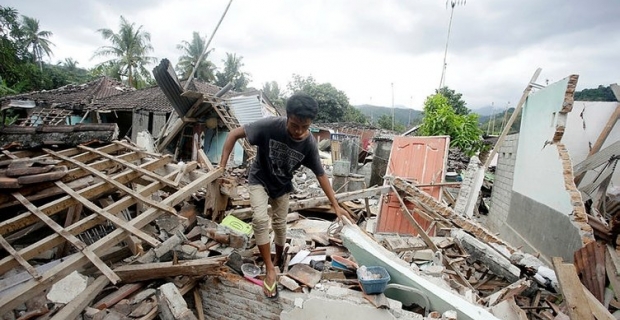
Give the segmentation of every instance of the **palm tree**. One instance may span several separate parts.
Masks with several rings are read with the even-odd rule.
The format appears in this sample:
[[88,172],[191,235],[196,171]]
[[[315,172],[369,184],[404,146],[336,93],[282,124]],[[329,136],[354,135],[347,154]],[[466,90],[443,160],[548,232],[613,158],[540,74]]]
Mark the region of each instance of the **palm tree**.
[[151,77],[150,72],[145,68],[148,64],[156,62],[156,58],[147,55],[154,50],[150,42],[151,38],[150,33],[142,30],[142,26],[136,27],[134,23],[129,23],[122,15],[118,33],[110,29],[105,28],[97,30],[105,40],[109,40],[111,45],[101,47],[96,50],[93,57],[114,57],[98,65],[118,66],[120,75],[127,78],[127,82],[130,86],[137,87],[138,83],[144,83]]
[[[187,79],[191,73],[199,58],[206,48],[206,43],[205,38],[200,37],[199,32],[193,32],[193,37],[191,42],[183,40],[181,44],[177,45],[177,49],[182,51],[183,53],[177,64],[177,69],[180,73],[182,79]],[[216,79],[214,75],[215,69],[215,65],[207,59],[208,54],[213,51],[213,49],[208,51],[200,62],[194,74],[194,78],[208,82],[212,82]]]
[[50,57],[52,53],[52,51],[50,47],[54,45],[48,38],[54,34],[50,31],[39,30],[39,20],[26,16],[22,16],[22,30],[24,38],[24,44],[26,48],[32,47],[33,63],[38,61],[42,71],[42,59],[44,54]]
[[221,61],[224,63],[224,67],[223,72],[217,72],[216,77],[216,85],[222,87],[226,85],[230,82],[232,82],[236,91],[241,91],[245,90],[249,81],[249,74],[240,70],[244,65],[242,61],[243,57],[241,56],[236,56],[236,54],[226,53],[226,59]]
[[71,71],[75,71],[77,69],[77,65],[80,63],[74,59],[70,57],[69,58],[65,58],[63,62],[62,63],[63,66],[67,68],[67,70]]

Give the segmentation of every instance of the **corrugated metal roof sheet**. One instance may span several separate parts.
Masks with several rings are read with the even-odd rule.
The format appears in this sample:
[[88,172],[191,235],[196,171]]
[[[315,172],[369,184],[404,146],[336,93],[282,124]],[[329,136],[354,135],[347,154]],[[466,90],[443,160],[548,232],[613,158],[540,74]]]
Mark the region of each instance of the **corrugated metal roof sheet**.
[[235,116],[241,125],[253,122],[262,118],[270,116],[278,116],[270,111],[269,108],[261,103],[260,99],[260,95],[252,95],[250,96],[237,96],[227,99],[227,102],[233,111]]
[[154,76],[157,83],[167,98],[178,115],[183,116],[185,115],[197,100],[198,99],[193,97],[191,98],[185,97],[181,95],[184,91],[184,90],[179,81],[174,70],[171,65],[169,59],[162,59],[159,65],[154,68],[153,71]]

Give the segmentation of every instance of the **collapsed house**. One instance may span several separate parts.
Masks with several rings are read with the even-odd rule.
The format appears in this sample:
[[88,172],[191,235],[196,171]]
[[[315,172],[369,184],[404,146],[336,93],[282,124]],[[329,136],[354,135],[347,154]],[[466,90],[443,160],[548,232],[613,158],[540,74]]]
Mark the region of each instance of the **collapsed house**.
[[[581,103],[572,101],[576,75],[529,94],[533,80],[524,94],[522,133],[502,139],[490,211],[484,227],[472,213],[486,159],[473,158],[462,182],[447,181],[450,137],[373,136],[372,164],[365,166],[359,155],[365,149],[363,133],[348,131],[330,132],[328,168],[340,203],[357,221],[337,221],[310,172],[302,170],[295,177],[296,190],[291,196],[287,243],[279,280],[280,299],[273,301],[263,297],[259,254],[252,237],[251,215],[244,169],[233,168],[253,158],[254,151],[246,142],[238,145],[229,170],[213,168],[219,158],[216,145],[228,131],[262,117],[280,114],[259,91],[224,98],[226,88],[209,91],[181,84],[165,61],[154,71],[160,90],[133,96],[134,90],[94,103],[89,110],[106,118],[131,113],[131,140],[121,141],[109,136],[63,144],[22,145],[5,142],[0,160],[3,220],[0,224],[0,243],[6,252],[0,262],[0,313],[8,317],[66,319],[152,319],[257,318],[280,319],[356,317],[362,319],[551,319],[563,317],[613,319],[610,311],[619,310],[617,259],[611,207],[601,197],[613,175],[616,146],[603,138],[598,148],[584,150],[583,141],[570,145],[572,111]],[[380,294],[371,294],[359,272],[362,268],[384,267],[390,280],[382,276]],[[606,113],[584,102],[576,122],[589,124],[578,128],[592,128]],[[133,143],[146,130],[156,139],[147,150]],[[615,117],[599,136],[614,136]],[[574,167],[572,150],[580,150],[583,160]],[[167,98],[168,104],[155,104],[154,96]],[[247,272],[246,264],[259,267],[256,274]],[[458,196],[453,198],[446,189],[457,187]],[[587,171],[604,165],[598,176]],[[611,104],[605,110],[618,109],[618,103]],[[585,173],[577,184],[574,176]],[[590,121],[588,109],[597,116]]]

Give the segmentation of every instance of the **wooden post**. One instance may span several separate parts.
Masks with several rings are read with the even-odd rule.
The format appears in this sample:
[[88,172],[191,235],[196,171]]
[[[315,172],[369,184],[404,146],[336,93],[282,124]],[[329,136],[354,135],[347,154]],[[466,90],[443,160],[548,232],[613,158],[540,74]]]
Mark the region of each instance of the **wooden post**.
[[568,314],[571,320],[581,320],[594,319],[593,314],[591,310],[582,285],[577,274],[575,266],[569,263],[564,263],[561,257],[552,257],[553,264],[556,274],[566,305]]
[[499,149],[502,145],[512,125],[516,119],[532,89],[532,84],[536,81],[542,70],[540,67],[535,72],[525,89],[520,100],[517,105],[514,111],[503,130],[495,145],[484,164],[484,169],[486,171],[495,155],[496,155]]

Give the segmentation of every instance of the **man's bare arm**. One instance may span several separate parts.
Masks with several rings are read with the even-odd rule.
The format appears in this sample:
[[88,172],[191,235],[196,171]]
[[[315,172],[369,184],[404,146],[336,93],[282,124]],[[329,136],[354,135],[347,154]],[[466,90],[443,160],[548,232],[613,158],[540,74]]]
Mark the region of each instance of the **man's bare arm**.
[[226,167],[230,154],[231,153],[235,143],[238,139],[245,138],[246,134],[243,127],[238,127],[240,128],[233,129],[228,135],[223,146],[222,155],[219,164],[222,167]]

